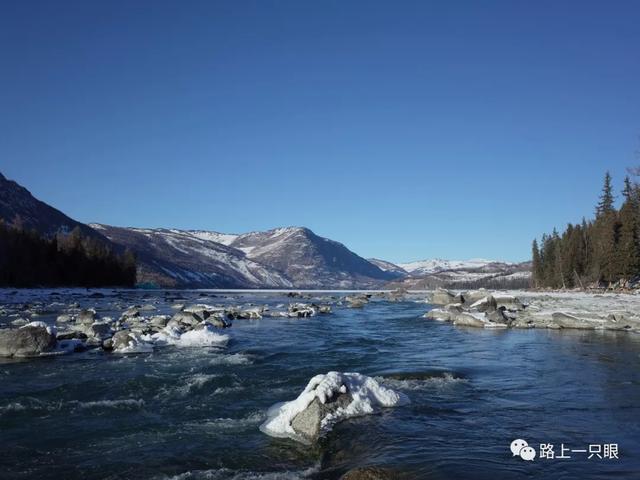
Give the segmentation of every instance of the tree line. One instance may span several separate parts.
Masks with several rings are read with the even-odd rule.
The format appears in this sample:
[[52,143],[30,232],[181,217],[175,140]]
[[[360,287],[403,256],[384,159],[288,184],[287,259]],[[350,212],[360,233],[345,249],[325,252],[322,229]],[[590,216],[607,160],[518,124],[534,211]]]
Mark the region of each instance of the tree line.
[[[640,243],[638,238],[640,221],[640,185],[625,176],[621,208],[616,208],[611,175],[607,171],[593,220],[588,221],[583,218],[582,223],[574,225],[569,224],[561,234],[555,228],[552,233],[543,235],[540,242],[534,239],[532,247],[532,281],[534,287],[568,288],[597,286],[602,287],[626,287],[640,275]],[[640,170],[630,170],[635,176]]]
[[64,286],[83,287],[134,286],[136,281],[136,260],[134,254],[128,250],[121,254],[113,252],[110,247],[100,240],[82,235],[81,230],[77,227],[68,234],[59,234],[50,238],[44,237],[34,230],[27,230],[15,225],[8,225],[0,218],[0,287],[57,287]]

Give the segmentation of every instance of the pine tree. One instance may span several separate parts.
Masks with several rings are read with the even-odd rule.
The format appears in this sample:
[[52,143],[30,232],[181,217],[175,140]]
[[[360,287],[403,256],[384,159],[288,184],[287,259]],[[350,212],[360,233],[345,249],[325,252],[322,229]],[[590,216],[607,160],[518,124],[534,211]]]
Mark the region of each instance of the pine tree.
[[631,183],[629,176],[626,176],[624,180],[624,186],[622,192],[623,195],[625,199],[625,202],[631,202],[633,198],[634,194],[634,189]]
[[537,240],[534,238],[532,246],[532,273],[533,285],[536,289],[542,284],[543,280],[543,267],[542,260]]
[[617,275],[626,280],[628,280],[639,273],[640,267],[640,245],[638,237],[638,222],[636,213],[632,204],[629,200],[623,206],[620,211],[620,229],[616,261],[617,259]]
[[611,174],[607,171],[605,175],[604,183],[601,194],[599,198],[599,202],[596,208],[596,216],[597,218],[614,211],[614,199],[611,181]]

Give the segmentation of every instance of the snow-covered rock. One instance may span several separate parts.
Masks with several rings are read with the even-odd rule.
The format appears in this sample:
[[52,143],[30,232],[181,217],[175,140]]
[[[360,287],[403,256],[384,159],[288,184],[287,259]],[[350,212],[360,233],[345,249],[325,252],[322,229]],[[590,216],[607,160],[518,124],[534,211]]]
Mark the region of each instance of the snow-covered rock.
[[349,418],[378,412],[381,408],[398,406],[408,403],[408,399],[405,395],[379,385],[373,378],[356,373],[342,373],[333,371],[326,374],[317,375],[311,379],[301,394],[293,401],[277,404],[269,409],[267,420],[260,427],[261,431],[275,437],[287,437],[305,443],[311,443],[330,430],[335,423]]

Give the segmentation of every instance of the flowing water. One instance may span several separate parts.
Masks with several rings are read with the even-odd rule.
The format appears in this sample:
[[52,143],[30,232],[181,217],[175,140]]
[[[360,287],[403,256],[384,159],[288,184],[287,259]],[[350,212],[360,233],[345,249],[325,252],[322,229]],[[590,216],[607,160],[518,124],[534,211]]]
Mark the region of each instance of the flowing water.
[[[337,478],[351,468],[370,465],[384,466],[404,478],[451,479],[640,478],[640,337],[620,332],[521,330],[495,331],[461,328],[420,318],[430,306],[415,300],[398,302],[375,300],[361,310],[335,306],[332,314],[305,319],[273,318],[234,321],[227,348],[162,348],[151,353],[125,356],[92,351],[60,357],[0,363],[0,478],[78,479],[150,479]],[[331,370],[360,372],[410,396],[411,404],[339,423],[317,446],[306,446],[287,439],[270,438],[258,430],[268,408],[274,403],[295,398],[313,375]],[[36,294],[50,302],[77,302],[84,307],[96,307],[101,315],[120,316],[116,305],[155,303],[159,313],[169,313],[173,299],[164,292],[107,291],[105,298],[89,298],[86,293]],[[509,444],[519,437],[538,449],[539,443],[553,443],[558,456],[561,445],[574,450],[588,449],[590,444],[618,444],[618,459],[588,459],[588,453],[567,453],[571,459],[536,459],[530,463],[511,455]],[[188,302],[276,305],[292,301],[281,294],[188,291],[168,294]],[[3,292],[3,305],[25,300]]]

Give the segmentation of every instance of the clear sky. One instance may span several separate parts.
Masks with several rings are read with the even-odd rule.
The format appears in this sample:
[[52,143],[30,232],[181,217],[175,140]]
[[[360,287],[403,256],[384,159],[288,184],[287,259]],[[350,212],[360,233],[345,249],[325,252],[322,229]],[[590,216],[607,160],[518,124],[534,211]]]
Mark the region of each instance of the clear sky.
[[434,257],[527,260],[532,237],[592,214],[605,170],[610,170],[619,189],[626,167],[640,162],[636,152],[640,146],[640,1],[529,1],[356,2],[352,1],[81,1],[4,1],[0,3],[0,171],[30,189],[35,195],[80,221],[129,226],[195,228],[237,233],[299,224],[344,243],[362,256],[404,261]]

